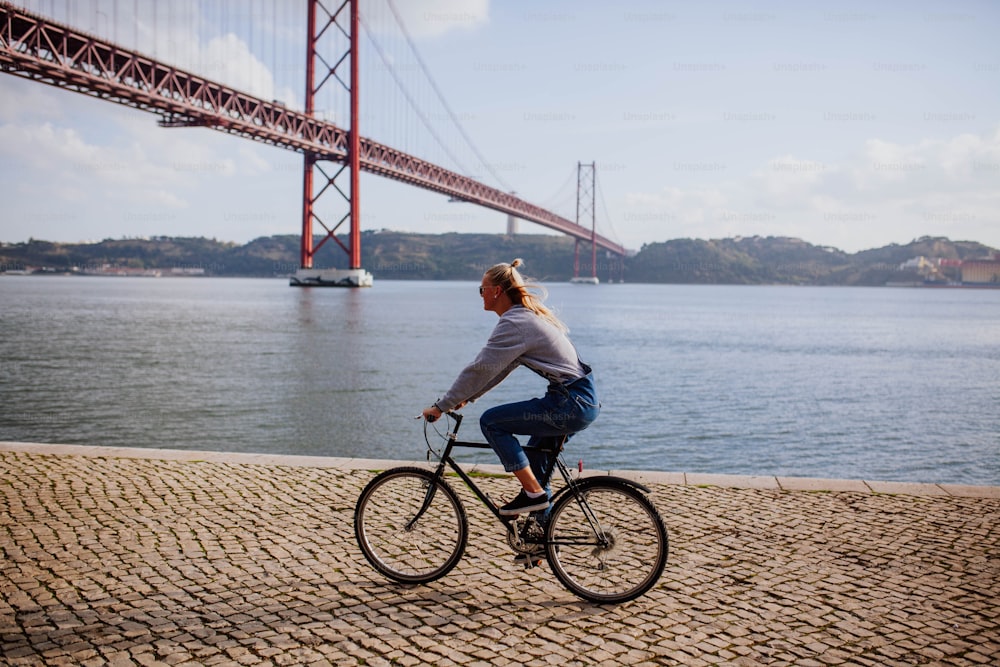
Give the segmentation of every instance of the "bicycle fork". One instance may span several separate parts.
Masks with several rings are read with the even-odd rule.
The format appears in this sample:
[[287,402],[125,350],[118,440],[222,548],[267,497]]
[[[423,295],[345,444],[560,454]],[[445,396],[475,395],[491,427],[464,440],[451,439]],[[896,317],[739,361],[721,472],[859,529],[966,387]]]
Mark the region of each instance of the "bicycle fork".
[[407,532],[411,531],[430,506],[436,492],[437,485],[435,481],[432,479],[427,481],[427,489],[424,500],[420,508],[415,514],[412,519],[405,524],[404,530]]
[[407,522],[404,529],[407,532],[411,531],[416,524],[429,508],[432,503],[438,487],[438,480],[443,478],[444,466],[444,460],[438,466],[432,478],[427,479],[427,488],[424,499],[421,506],[410,521]]
[[571,476],[567,467],[564,463],[561,456],[556,458],[556,464],[567,485],[570,490],[568,492],[572,494],[595,536],[600,549],[606,549],[610,546],[611,540],[606,533],[599,520],[596,514],[587,502],[584,493],[580,491],[576,482]]

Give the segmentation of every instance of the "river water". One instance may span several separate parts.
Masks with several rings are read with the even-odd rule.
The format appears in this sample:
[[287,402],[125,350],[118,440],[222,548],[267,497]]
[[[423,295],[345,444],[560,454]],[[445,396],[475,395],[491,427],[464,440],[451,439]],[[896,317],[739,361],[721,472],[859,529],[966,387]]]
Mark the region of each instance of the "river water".
[[[803,287],[550,284],[548,302],[567,323],[583,359],[594,367],[604,409],[597,423],[570,442],[567,459],[587,467],[1000,485],[1000,290]],[[445,391],[461,367],[475,356],[497,319],[482,309],[475,282],[377,282],[372,290],[295,289],[280,279],[0,277],[0,440],[135,447],[405,459],[424,458],[423,429],[413,417]],[[478,414],[492,404],[541,394],[544,383],[530,371],[521,369],[467,410],[464,435],[478,437]],[[469,454],[468,459],[495,462],[491,451]]]

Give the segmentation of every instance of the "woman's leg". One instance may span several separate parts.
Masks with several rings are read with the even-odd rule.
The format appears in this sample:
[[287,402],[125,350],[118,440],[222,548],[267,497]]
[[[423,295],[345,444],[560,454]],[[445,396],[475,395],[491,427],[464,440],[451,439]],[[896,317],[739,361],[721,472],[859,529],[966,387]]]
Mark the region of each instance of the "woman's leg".
[[530,469],[530,463],[515,434],[531,434],[531,429],[538,426],[544,410],[541,399],[531,399],[531,400],[501,405],[485,411],[481,416],[480,423],[483,434],[499,458],[506,471],[512,473],[526,468]]
[[570,439],[571,435],[562,435],[560,436],[531,436],[524,450],[533,473],[535,477],[548,496],[552,497],[550,481],[561,441]]
[[581,423],[579,406],[570,398],[550,392],[544,397],[497,406],[486,411],[481,416],[480,423],[483,434],[500,459],[507,473],[531,467],[535,478],[539,475],[547,462],[544,457],[539,457],[539,463],[542,467],[534,466],[515,435],[531,435],[530,445],[535,446],[543,439],[563,437],[586,427],[587,423]]
[[533,496],[544,494],[547,499],[549,497],[547,491],[541,486],[532,469],[529,464],[529,466],[514,471],[514,474],[521,484],[524,490]]
[[499,510],[502,515],[513,515],[525,512],[547,510],[547,499],[551,497],[549,484],[552,460],[558,452],[544,452],[531,448],[529,457],[515,435],[530,435],[529,444],[535,446],[545,443],[551,446],[553,439],[565,438],[587,427],[597,415],[599,404],[591,404],[587,395],[576,396],[567,391],[550,390],[544,397],[498,406],[483,412],[480,421],[482,432],[500,459],[506,471],[515,473],[525,492]]

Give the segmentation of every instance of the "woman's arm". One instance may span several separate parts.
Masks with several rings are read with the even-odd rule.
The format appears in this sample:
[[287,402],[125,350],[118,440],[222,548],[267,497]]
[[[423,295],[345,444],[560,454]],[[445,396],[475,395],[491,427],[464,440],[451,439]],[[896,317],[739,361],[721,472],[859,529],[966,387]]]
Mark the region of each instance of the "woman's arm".
[[474,361],[462,370],[444,397],[438,400],[435,405],[440,411],[445,412],[454,409],[461,403],[476,399],[497,385],[520,364],[519,359],[526,349],[524,338],[516,324],[502,317],[487,342]]

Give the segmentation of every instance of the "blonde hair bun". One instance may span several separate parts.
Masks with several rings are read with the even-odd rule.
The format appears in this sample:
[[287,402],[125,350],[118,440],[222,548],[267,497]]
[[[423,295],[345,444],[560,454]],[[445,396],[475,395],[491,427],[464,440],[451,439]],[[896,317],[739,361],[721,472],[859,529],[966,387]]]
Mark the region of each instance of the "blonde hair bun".
[[[546,293],[544,288],[539,285],[525,283],[523,277],[515,269],[523,264],[523,259],[517,258],[509,264],[497,264],[489,268],[484,274],[486,284],[500,287],[513,303],[524,307],[547,320],[561,331],[569,331],[566,327],[542,302]],[[538,296],[531,293],[532,287],[542,293]]]

